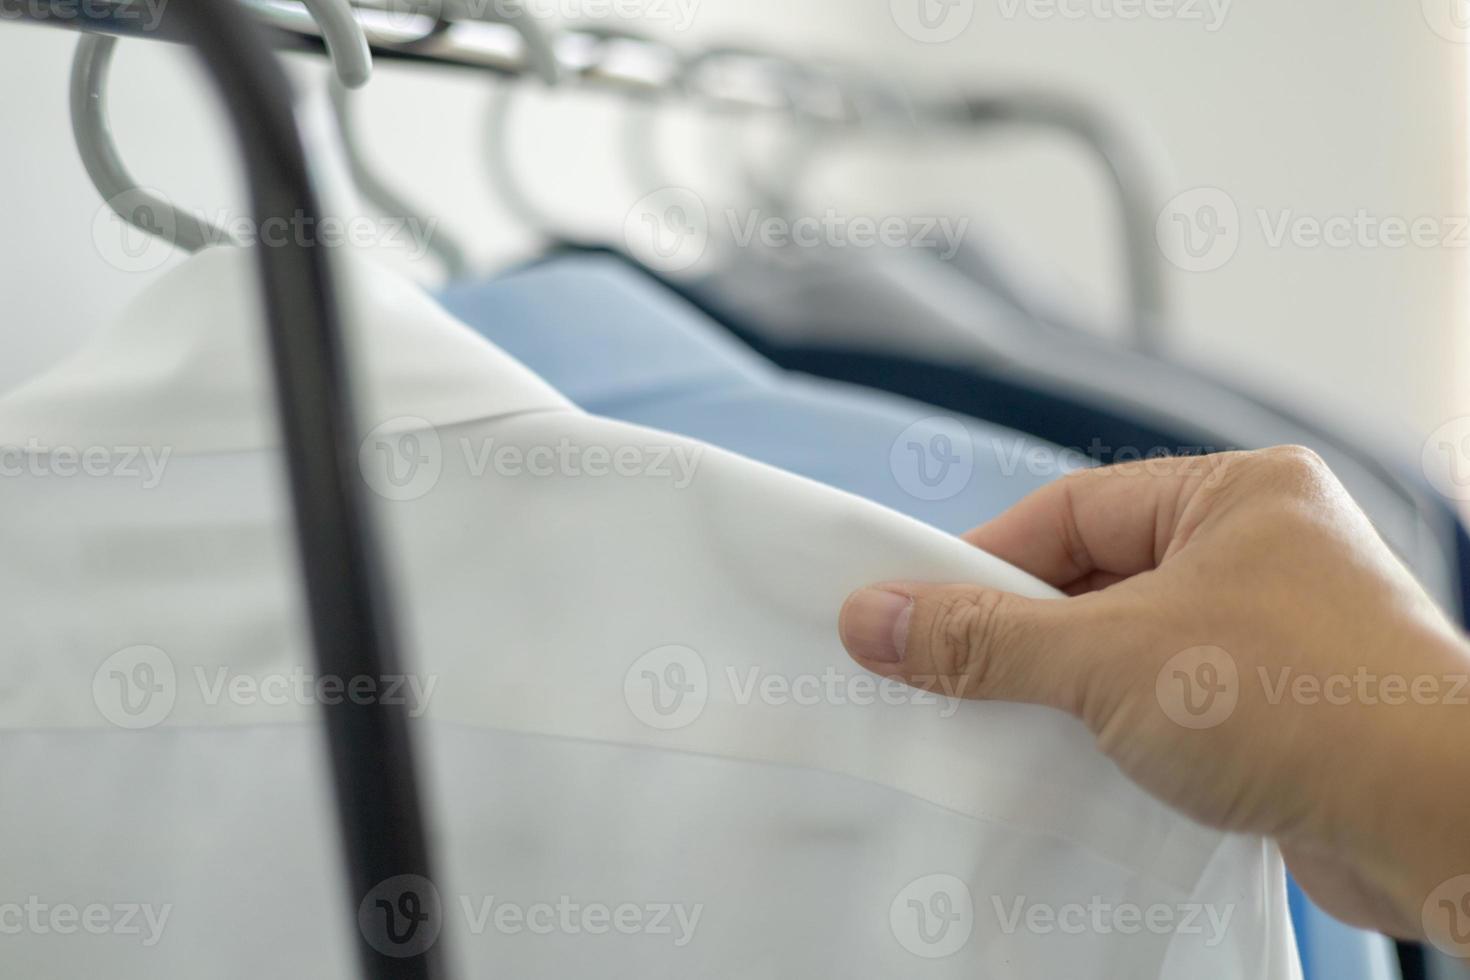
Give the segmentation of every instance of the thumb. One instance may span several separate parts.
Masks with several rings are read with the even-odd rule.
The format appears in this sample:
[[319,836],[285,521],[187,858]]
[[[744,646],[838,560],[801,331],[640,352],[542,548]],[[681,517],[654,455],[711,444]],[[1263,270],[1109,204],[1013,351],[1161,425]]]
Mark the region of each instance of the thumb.
[[945,696],[1042,704],[1081,715],[1094,679],[1104,673],[1096,642],[1101,637],[1120,635],[1106,626],[1108,600],[1097,594],[1070,599],[1042,600],[975,586],[910,583],[890,583],[862,589],[849,597],[840,614],[839,631],[845,647],[857,662],[872,671]]

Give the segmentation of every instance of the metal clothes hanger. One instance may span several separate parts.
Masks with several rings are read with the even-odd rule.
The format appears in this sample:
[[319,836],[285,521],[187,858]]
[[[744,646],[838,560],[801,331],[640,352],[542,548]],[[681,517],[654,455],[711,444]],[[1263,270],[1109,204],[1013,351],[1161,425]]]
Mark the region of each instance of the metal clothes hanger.
[[[351,105],[350,87],[338,76],[329,81],[331,100],[345,152],[350,175],[364,199],[387,217],[404,218],[416,215],[419,211],[375,170],[364,149]],[[545,85],[554,86],[561,80],[561,67],[548,35],[517,0],[502,0],[499,4],[476,6],[474,17],[481,22],[503,24],[514,29],[521,39],[524,64]],[[471,269],[467,248],[440,228],[429,239],[428,250],[440,260],[450,282],[468,277]],[[449,34],[455,22],[440,18],[420,40],[408,44],[408,50],[430,51]]]
[[[724,45],[703,50],[687,60],[680,83],[689,94],[706,93],[714,106],[728,113],[748,115],[740,106],[727,103],[705,86],[703,79],[723,62],[734,61],[763,66],[774,108],[792,128],[791,137],[784,142],[777,165],[767,168],[779,177],[769,177],[748,166],[741,168],[742,191],[759,210],[787,216],[791,203],[790,191],[799,186],[800,176],[816,147],[831,138],[834,133],[851,129],[862,123],[844,87],[832,87],[838,103],[836,111],[818,111],[812,96],[832,80],[819,69],[790,57],[744,46]],[[737,126],[727,125],[714,129],[715,152],[720,157],[739,152]]]
[[[658,49],[671,59],[677,59],[677,52],[637,31],[596,24],[569,27],[558,36],[562,49],[578,46],[576,54],[557,52],[561,73],[560,81],[573,80],[579,85],[591,82],[598,83],[637,103],[658,99],[662,93],[661,83],[621,76],[607,70],[613,54],[620,45],[634,45]],[[559,232],[557,218],[538,206],[517,175],[510,150],[512,144],[509,135],[518,92],[514,86],[504,85],[494,93],[486,128],[487,161],[492,185],[503,204],[523,226],[537,231],[552,242],[574,241],[578,236]]]
[[[1164,348],[1169,311],[1164,281],[1163,259],[1153,238],[1157,210],[1155,165],[1115,119],[1087,100],[1045,89],[1017,89],[969,96],[941,103],[937,123],[974,130],[1008,127],[1058,132],[1082,146],[1104,171],[1117,203],[1121,242],[1126,264],[1128,308],[1125,319],[1132,329],[1131,345],[1141,351],[1157,353]],[[796,146],[800,152],[791,162],[789,188],[797,189],[823,143],[809,138]],[[903,121],[887,109],[869,123]]]
[[1107,111],[1084,99],[1050,89],[1020,89],[964,98],[957,109],[957,121],[975,128],[1018,127],[1060,132],[1082,145],[1104,170],[1117,200],[1121,242],[1126,257],[1128,284],[1128,322],[1132,327],[1131,345],[1138,350],[1159,355],[1166,347],[1170,312],[1166,294],[1164,261],[1155,239],[1155,224],[1161,201],[1157,200],[1154,162]]
[[797,125],[780,170],[783,180],[770,183],[766,198],[778,212],[794,216],[798,197],[808,175],[823,153],[831,152],[837,140],[870,139],[875,133],[915,135],[922,133],[923,123],[912,99],[898,83],[851,67],[835,65],[802,66],[806,88],[830,87],[840,106],[838,114],[825,116],[808,111],[793,113],[792,121]]
[[[129,172],[119,155],[107,117],[106,82],[118,39],[111,35],[83,34],[76,49],[70,81],[70,113],[76,146],[89,176],[106,203],[124,221],[192,253],[212,245],[236,243],[226,231],[175,207],[172,203],[142,188]],[[344,86],[360,87],[371,77],[372,58],[366,36],[354,16],[348,0],[302,0],[319,27],[339,79]]]
[[[821,66],[819,75],[835,86],[851,116],[850,125],[819,127],[808,119],[799,129],[781,171],[784,180],[771,183],[769,199],[780,212],[793,219],[799,217],[799,196],[807,177],[822,155],[831,154],[836,140],[869,137],[876,132],[911,140],[924,138],[926,128],[910,93],[898,82],[845,65]],[[1023,319],[1017,326],[1051,321],[1023,290],[1017,289],[1002,263],[995,262],[989,250],[973,249],[966,261],[952,260],[953,265],[1011,306]],[[1140,174],[1144,172],[1143,164],[1127,165],[1126,147],[1113,148],[1107,156],[1125,215],[1140,215]],[[927,128],[930,135],[944,125],[954,128],[954,105],[940,102],[941,110]],[[1134,266],[1148,264],[1148,255],[1139,260],[1130,252]],[[985,126],[986,122],[964,122],[966,127]],[[1162,302],[1141,305],[1158,311]],[[1130,235],[1137,221],[1128,217]]]
[[[936,126],[976,129],[1006,126],[1059,131],[1082,145],[1104,169],[1118,204],[1128,279],[1129,323],[1133,325],[1135,348],[1151,352],[1161,349],[1168,311],[1161,260],[1153,241],[1155,215],[1153,165],[1114,119],[1084,100],[1045,90],[1017,90],[944,101],[928,112]],[[698,73],[707,65],[731,57],[760,60],[777,66],[775,77],[786,100],[785,109],[796,128],[779,167],[767,168],[780,175],[780,180],[765,180],[747,172],[747,188],[760,204],[790,217],[803,179],[835,137],[897,127],[911,133],[919,131],[920,113],[900,89],[873,74],[848,67],[807,65],[763,51],[734,47],[711,48],[687,61],[679,83],[687,90],[696,86]],[[651,111],[630,119],[629,147],[639,147],[640,178],[651,188],[666,183],[650,161],[649,148],[655,144]],[[812,112],[803,102],[804,94],[823,84],[833,85],[842,107],[837,114]]]
[[[580,83],[595,82],[624,96],[630,105],[621,140],[624,160],[638,187],[648,192],[676,184],[665,177],[657,160],[654,120],[659,109],[674,99],[697,99],[713,110],[740,113],[777,111],[810,118],[813,124],[839,125],[853,121],[854,113],[847,108],[835,115],[813,112],[805,106],[810,89],[824,81],[822,76],[787,58],[752,48],[719,45],[686,58],[676,48],[636,31],[597,24],[571,26],[561,37],[565,47],[580,41],[578,51],[564,55],[565,73]],[[508,87],[497,91],[489,119],[487,144],[491,177],[499,197],[523,225],[542,231],[552,241],[569,241],[579,237],[558,231],[558,219],[537,205],[514,169],[508,136],[517,93]],[[763,65],[771,83],[764,99],[726,98],[702,84],[702,76],[718,63],[729,59]],[[654,51],[672,67],[655,77],[633,78],[609,69],[614,53],[623,46]],[[779,199],[775,188],[758,182],[754,174],[745,170],[743,192],[765,204]],[[728,157],[731,148],[721,145],[717,153]]]
[[[583,80],[614,79],[608,69],[612,56],[620,45],[656,52],[671,68],[660,79],[643,79],[639,85],[624,84],[620,87],[627,100],[626,115],[630,118],[657,111],[672,95],[680,94],[679,82],[684,70],[684,58],[678,50],[643,33],[624,28],[611,28],[593,23],[574,28],[575,32],[595,41],[585,56],[587,61],[579,75]],[[657,172],[657,155],[655,145],[629,125],[622,130],[621,152],[635,180]],[[652,190],[658,185],[641,185],[641,189]]]
[[[867,121],[847,87],[833,84],[837,72],[810,67],[785,57],[757,49],[729,45],[710,48],[679,59],[675,73],[627,116],[622,139],[629,168],[642,191],[652,192],[678,186],[681,182],[664,171],[657,158],[659,111],[674,98],[702,101],[714,113],[723,115],[725,124],[711,128],[710,156],[722,160],[740,156],[737,119],[762,111],[785,117],[793,124],[793,134],[783,142],[778,163],[765,169],[780,176],[771,180],[747,166],[739,169],[739,193],[750,207],[789,218],[793,203],[791,193],[816,145],[842,131],[855,131]],[[724,61],[745,62],[765,69],[764,104],[726,98],[706,81]],[[829,84],[838,108],[819,112],[813,105],[812,94]]]

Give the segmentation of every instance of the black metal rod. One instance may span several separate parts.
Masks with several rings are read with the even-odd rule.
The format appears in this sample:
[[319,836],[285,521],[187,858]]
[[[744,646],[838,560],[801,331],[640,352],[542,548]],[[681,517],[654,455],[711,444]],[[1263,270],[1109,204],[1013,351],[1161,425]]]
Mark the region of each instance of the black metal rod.
[[[402,675],[380,556],[371,527],[357,461],[358,440],[336,296],[325,246],[293,241],[280,247],[258,247],[277,403],[285,444],[296,529],[318,669],[322,677],[382,679]],[[423,939],[439,929],[437,896],[421,893],[433,876],[405,706],[343,700],[323,707],[352,899],[351,919],[365,976],[387,980],[425,980],[446,977],[444,944]],[[67,0],[7,0],[0,4],[0,19],[16,19],[17,9],[29,21],[79,29],[186,41],[195,45],[230,114],[243,153],[256,220],[300,216],[313,228],[321,213],[292,111],[293,93],[259,29],[234,0],[187,0],[168,4],[157,23],[146,27],[137,7],[93,1],[79,5]],[[372,926],[358,919],[364,901],[368,917],[421,911],[437,920],[409,919]]]

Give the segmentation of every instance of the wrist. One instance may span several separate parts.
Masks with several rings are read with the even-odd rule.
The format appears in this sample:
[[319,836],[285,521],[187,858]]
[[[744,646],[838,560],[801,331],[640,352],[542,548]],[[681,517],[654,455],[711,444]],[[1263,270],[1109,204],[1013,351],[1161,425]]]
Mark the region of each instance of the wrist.
[[1382,767],[1390,772],[1378,805],[1384,809],[1386,832],[1378,836],[1374,863],[1379,877],[1412,934],[1426,936],[1435,946],[1452,955],[1470,958],[1470,704],[1470,659],[1457,650],[1458,674],[1447,673],[1443,701],[1417,710],[1397,712],[1394,737],[1378,754]]

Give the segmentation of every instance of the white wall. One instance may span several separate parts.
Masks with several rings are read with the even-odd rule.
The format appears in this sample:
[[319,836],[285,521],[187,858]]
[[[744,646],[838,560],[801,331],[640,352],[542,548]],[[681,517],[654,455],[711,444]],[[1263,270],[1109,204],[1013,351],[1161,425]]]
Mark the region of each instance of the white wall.
[[[690,45],[733,38],[869,64],[946,85],[1038,82],[1074,88],[1102,101],[1149,131],[1168,164],[1161,197],[1204,185],[1224,190],[1239,209],[1238,250],[1220,269],[1191,273],[1171,267],[1175,349],[1396,443],[1411,458],[1431,429],[1469,411],[1464,247],[1272,247],[1256,212],[1321,219],[1364,211],[1375,219],[1431,217],[1441,224],[1466,212],[1464,46],[1430,29],[1454,0],[1385,3],[1351,0],[1179,0],[1047,0],[950,0],[956,38],[924,44],[899,29],[919,0],[697,0],[643,0],[653,12],[693,10],[687,32],[656,16],[645,25]],[[8,136],[0,164],[6,221],[1,239],[0,390],[23,380],[72,348],[149,277],[111,267],[93,238],[100,206],[75,157],[65,114],[70,35],[0,23],[0,131]],[[1119,265],[1103,183],[1075,153],[1055,140],[991,141],[921,144],[878,164],[834,164],[812,185],[811,201],[972,210],[1017,247],[1062,265],[1105,310],[1120,303]],[[530,241],[498,204],[483,171],[484,118],[490,82],[451,72],[391,67],[381,72],[360,102],[374,153],[490,267]],[[217,209],[242,199],[226,133],[184,53],[125,41],[114,74],[113,118],[122,148],[141,180],[193,205]],[[514,143],[536,197],[574,221],[612,232],[640,192],[616,164],[618,115],[604,99],[577,107],[528,96],[517,118]],[[542,0],[570,12],[599,0]],[[1119,12],[1142,9],[1173,15],[1124,19]]]

